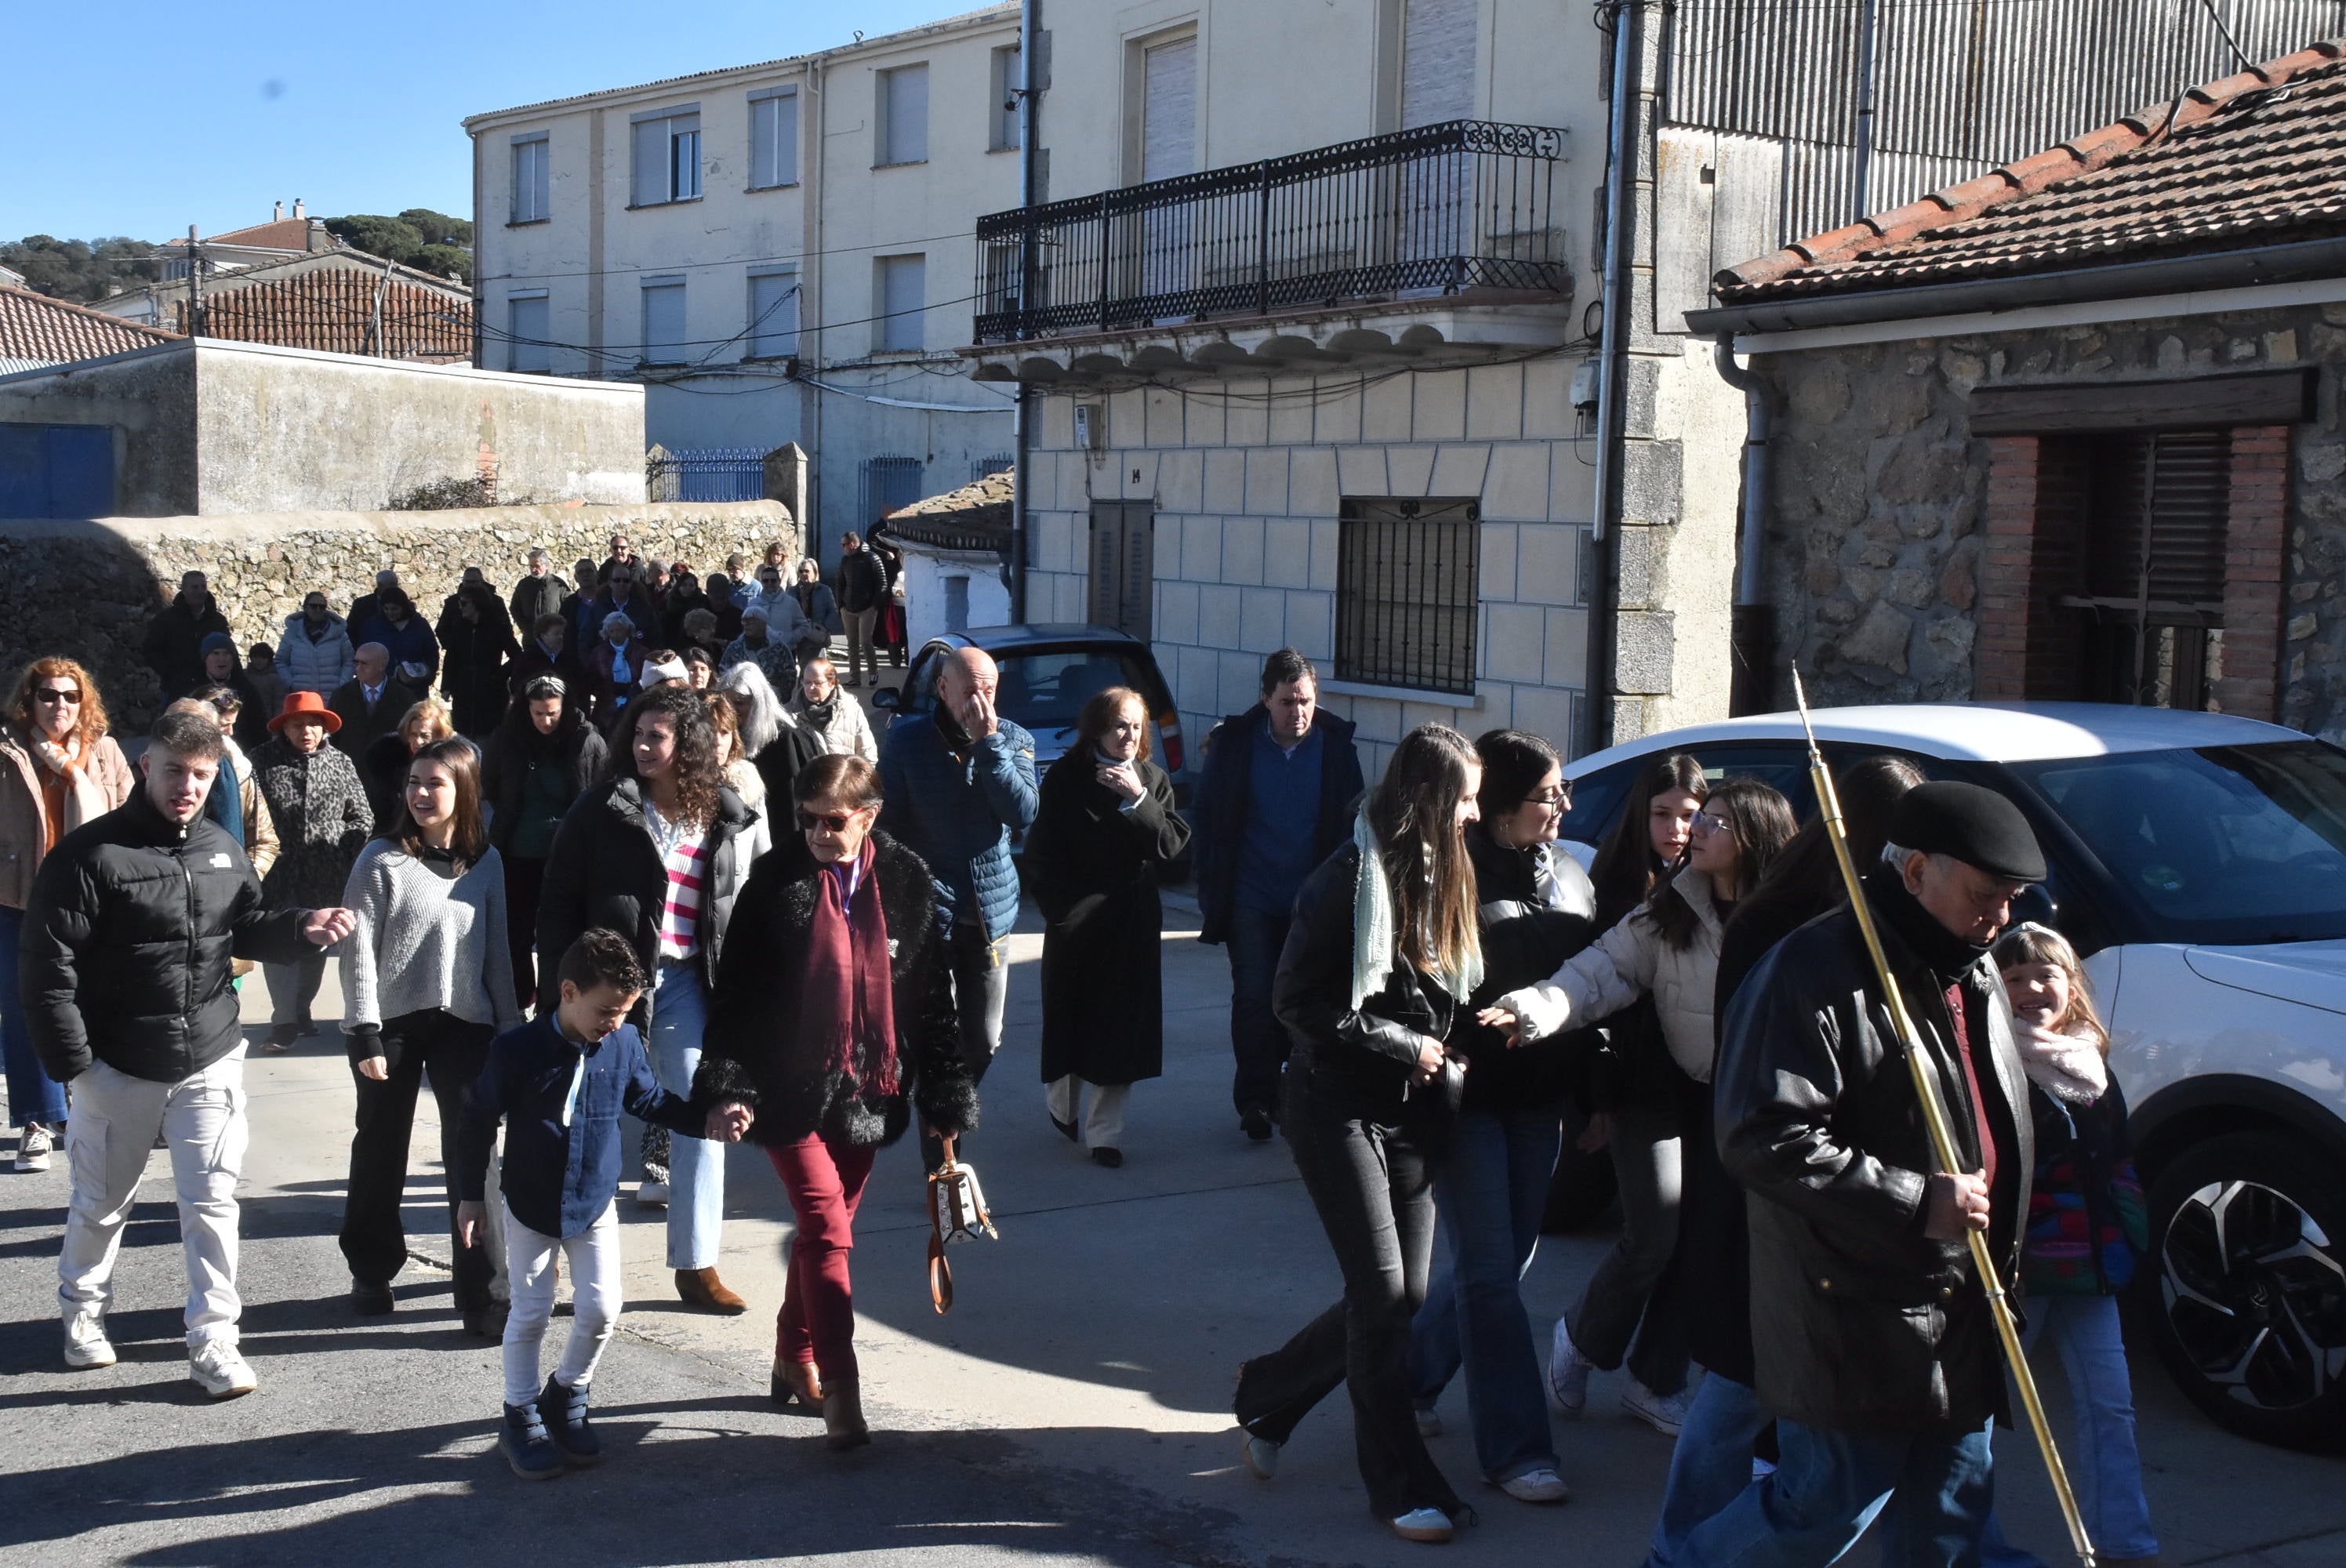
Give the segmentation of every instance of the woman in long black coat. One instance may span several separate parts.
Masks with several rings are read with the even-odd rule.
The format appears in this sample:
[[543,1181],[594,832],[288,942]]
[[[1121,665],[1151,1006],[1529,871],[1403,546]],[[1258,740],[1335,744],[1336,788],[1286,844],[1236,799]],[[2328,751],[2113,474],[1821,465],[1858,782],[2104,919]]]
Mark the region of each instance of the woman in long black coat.
[[496,732],[508,705],[505,667],[520,650],[496,593],[483,583],[466,583],[452,597],[436,630],[444,650],[443,686],[452,701],[455,730],[469,738],[483,739]]
[[1096,1164],[1120,1166],[1123,1118],[1131,1084],[1162,1072],[1159,870],[1186,848],[1190,829],[1177,812],[1170,779],[1149,757],[1151,718],[1139,693],[1118,686],[1093,697],[1079,717],[1077,742],[1050,769],[1041,786],[1038,814],[1027,835],[1025,856],[1026,881],[1048,921],[1042,963],[1044,1010],[1041,1063],[1050,1115],[1062,1135],[1087,1145]]

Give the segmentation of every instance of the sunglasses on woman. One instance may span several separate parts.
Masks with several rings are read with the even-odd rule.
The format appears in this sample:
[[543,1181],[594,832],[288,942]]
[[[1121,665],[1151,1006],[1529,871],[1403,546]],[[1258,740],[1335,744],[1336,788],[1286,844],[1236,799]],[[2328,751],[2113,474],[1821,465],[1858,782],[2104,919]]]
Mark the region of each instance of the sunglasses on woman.
[[811,831],[822,827],[834,834],[843,833],[860,811],[846,813],[816,813],[801,809],[796,814],[801,830]]
[[72,705],[78,705],[82,699],[80,692],[76,689],[64,688],[37,688],[34,694],[37,700]]

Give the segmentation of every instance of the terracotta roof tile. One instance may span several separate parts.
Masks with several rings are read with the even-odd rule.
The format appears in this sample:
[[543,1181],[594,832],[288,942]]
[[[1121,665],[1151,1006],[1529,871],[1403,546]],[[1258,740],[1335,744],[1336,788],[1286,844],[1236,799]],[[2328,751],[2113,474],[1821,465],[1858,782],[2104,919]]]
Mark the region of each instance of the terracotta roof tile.
[[959,489],[918,501],[888,514],[883,520],[890,537],[942,547],[982,550],[1005,548],[1011,536],[1015,476],[1009,470],[989,474]]
[[[276,220],[235,230],[199,237],[199,244],[230,245],[306,252],[309,248],[310,219],[302,218]],[[187,239],[181,238],[164,242],[163,249],[186,248]]]
[[[442,362],[470,359],[474,313],[469,299],[452,300],[445,290],[359,270],[319,268],[273,281],[205,290],[202,336],[331,351]],[[175,321],[186,326],[187,300],[177,300]]]
[[177,339],[180,334],[136,323],[25,290],[0,286],[0,361],[55,364],[110,355]]
[[1730,304],[2073,269],[2208,249],[2244,248],[2346,234],[2346,40],[2332,39],[2217,81],[1892,211],[1819,235],[1717,275],[1718,297]]

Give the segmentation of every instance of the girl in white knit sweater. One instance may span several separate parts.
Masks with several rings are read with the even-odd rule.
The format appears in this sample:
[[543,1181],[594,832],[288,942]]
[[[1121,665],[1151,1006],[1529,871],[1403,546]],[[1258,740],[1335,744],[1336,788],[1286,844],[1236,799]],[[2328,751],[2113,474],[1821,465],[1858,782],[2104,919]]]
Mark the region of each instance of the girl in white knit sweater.
[[[391,1282],[407,1257],[400,1215],[416,1095],[427,1074],[441,1113],[443,1166],[456,1169],[455,1136],[467,1093],[495,1035],[523,1022],[515,1002],[502,862],[483,825],[476,752],[465,740],[444,739],[423,746],[408,765],[398,809],[384,834],[369,843],[353,868],[344,896],[357,923],[343,950],[347,1010],[344,1027],[358,1098],[341,1246],[352,1272],[352,1306],[362,1314],[392,1311]],[[455,1227],[455,1187],[450,1183],[448,1206],[456,1303],[469,1331],[484,1337],[502,1334],[502,1314],[493,1298],[503,1237],[466,1247]]]

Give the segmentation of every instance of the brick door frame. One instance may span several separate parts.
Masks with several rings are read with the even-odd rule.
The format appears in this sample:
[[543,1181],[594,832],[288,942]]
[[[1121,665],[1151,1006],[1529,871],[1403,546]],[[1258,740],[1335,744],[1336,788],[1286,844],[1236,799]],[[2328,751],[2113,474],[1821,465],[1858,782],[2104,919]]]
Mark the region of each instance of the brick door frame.
[[[2057,614],[2046,604],[2048,567],[2068,544],[2058,531],[2076,526],[2076,513],[2065,493],[2059,440],[2035,435],[1986,436],[1988,462],[1980,594],[1975,626],[1974,697],[1980,700],[2017,700],[2043,695],[2074,659]],[[2277,722],[2289,505],[2289,425],[2232,428],[2222,628],[2210,666],[2209,693],[2220,712]]]

